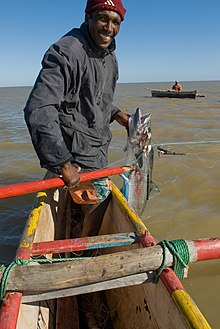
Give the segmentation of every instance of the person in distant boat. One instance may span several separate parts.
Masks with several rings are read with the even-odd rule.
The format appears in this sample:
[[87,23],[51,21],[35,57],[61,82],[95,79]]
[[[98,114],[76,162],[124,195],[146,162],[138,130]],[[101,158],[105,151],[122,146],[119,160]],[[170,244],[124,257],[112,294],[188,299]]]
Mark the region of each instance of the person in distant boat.
[[172,85],[172,90],[179,92],[181,92],[182,91],[182,87],[180,83],[177,81],[176,80],[173,86]]
[[71,190],[71,194],[75,202],[83,204],[89,204],[88,226],[85,219],[83,235],[97,235],[102,222],[103,217],[111,196],[111,184],[107,178],[93,181],[90,185],[85,187],[79,182],[80,178],[79,173],[101,169],[108,166],[108,149],[112,136],[109,125],[115,120],[127,129],[129,116],[113,104],[113,98],[118,77],[118,65],[116,56],[114,52],[116,47],[115,38],[118,33],[126,11],[121,0],[88,0],[85,9],[85,20],[79,28],[75,28],[70,31],[48,49],[43,58],[41,70],[24,108],[25,120],[31,136],[33,145],[40,161],[41,166],[53,174],[62,176],[66,184]]

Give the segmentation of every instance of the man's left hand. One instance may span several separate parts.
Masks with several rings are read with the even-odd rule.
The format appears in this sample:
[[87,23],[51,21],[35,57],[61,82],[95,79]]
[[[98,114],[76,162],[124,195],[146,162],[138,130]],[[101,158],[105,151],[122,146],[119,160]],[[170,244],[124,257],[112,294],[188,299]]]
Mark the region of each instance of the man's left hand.
[[121,112],[116,113],[113,117],[114,121],[115,120],[121,125],[125,127],[128,132],[128,124],[129,118],[129,114],[127,114],[123,112],[119,111]]

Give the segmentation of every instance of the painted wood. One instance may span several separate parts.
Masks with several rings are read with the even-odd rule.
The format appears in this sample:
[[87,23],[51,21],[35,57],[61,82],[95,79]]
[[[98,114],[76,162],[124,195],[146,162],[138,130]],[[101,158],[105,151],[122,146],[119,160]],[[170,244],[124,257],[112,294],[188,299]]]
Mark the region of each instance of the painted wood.
[[[67,224],[68,219],[66,215],[67,201],[66,196],[66,192],[62,189],[52,189],[43,194],[40,192],[37,199],[31,212],[27,222],[26,228],[24,231],[18,251],[27,245],[43,241],[50,241],[55,238],[60,239],[65,238],[66,222]],[[56,306],[57,304],[55,300],[46,301],[42,299],[42,301],[31,303],[22,303],[20,306],[19,315],[16,329],[47,329],[56,328]],[[57,206],[60,199],[64,200]],[[48,257],[52,257],[52,255],[48,255]],[[4,327],[0,329],[5,329]]]
[[[12,197],[21,195],[31,193],[37,192],[41,190],[47,190],[52,188],[56,188],[65,186],[63,179],[59,178],[48,178],[50,179],[45,179],[40,181],[30,182],[18,184],[14,184],[0,187],[0,199]],[[112,167],[114,168],[109,168],[83,173],[80,174],[80,180],[81,182],[85,181],[104,177],[123,173],[123,172],[131,170],[131,167]]]
[[78,238],[52,241],[41,242],[37,243],[33,243],[31,252],[32,256],[44,254],[50,254],[68,252],[101,248],[115,247],[130,244],[137,243],[138,237],[132,232],[128,233],[124,233],[111,235],[105,235],[93,237]]
[[14,329],[16,328],[19,311],[22,294],[20,293],[7,293],[5,297],[1,306],[0,319],[0,329]]
[[[180,281],[170,268],[162,272],[161,279],[157,284],[144,284],[135,286],[135,290],[131,287],[111,291],[107,292],[107,298],[110,312],[112,311],[116,319],[114,323],[115,329],[128,328],[137,328],[137,323],[139,328],[156,328],[171,329],[190,328],[192,329],[211,328],[204,319],[203,315],[184,288]],[[106,214],[102,229],[102,235],[107,231],[112,233],[132,230],[131,225],[148,240],[144,242],[147,246],[153,244],[155,240],[146,227],[131,209],[127,209],[127,204],[125,198],[119,193],[118,189],[114,185],[113,192],[114,198],[111,206]],[[183,291],[188,297],[188,305],[181,303],[180,299],[174,299],[173,294],[175,290],[174,284],[177,284],[176,297],[179,291]],[[168,284],[173,285],[172,290],[169,292],[167,288]],[[194,318],[198,319],[196,326],[188,323],[193,323]],[[111,215],[117,213],[117,220]],[[130,301],[130,303],[123,303],[122,300]],[[133,245],[128,248],[134,248]],[[190,307],[191,312],[188,311]],[[164,284],[166,281],[166,287]],[[156,323],[154,322],[156,318]]]
[[[163,248],[159,245],[148,247],[149,248],[140,248],[131,250],[108,254],[96,257],[87,257],[83,259],[76,259],[72,261],[44,264],[39,265],[19,266],[13,270],[8,280],[7,286],[8,290],[28,292],[30,291],[41,292],[47,291],[49,286],[51,290],[63,289],[81,285],[82,286],[90,283],[101,282],[129,275],[156,270],[160,267],[163,261]],[[196,247],[193,241],[186,241],[188,246],[189,254],[189,263],[197,261]],[[165,267],[169,267],[173,265],[173,256],[166,247]],[[207,255],[207,249],[205,244],[200,239],[200,251],[204,246]],[[213,239],[209,241],[205,240],[206,244],[208,242],[210,247],[212,241],[214,241],[215,248],[217,239]],[[219,248],[220,246],[220,239],[219,241]],[[210,248],[212,256],[212,249]]]
[[208,239],[203,239],[193,240],[194,245],[195,245],[197,256],[197,261],[202,261],[212,259],[219,259],[220,257],[220,238],[212,238]]

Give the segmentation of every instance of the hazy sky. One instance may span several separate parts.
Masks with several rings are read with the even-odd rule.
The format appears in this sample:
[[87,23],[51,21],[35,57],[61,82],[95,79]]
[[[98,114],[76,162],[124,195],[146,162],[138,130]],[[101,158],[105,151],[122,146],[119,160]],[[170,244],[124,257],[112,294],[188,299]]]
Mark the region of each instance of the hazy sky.
[[[123,0],[127,12],[119,34],[116,39],[117,45],[116,53],[118,58],[120,70],[120,77],[119,82],[151,82],[174,81],[220,80],[220,26],[219,22],[220,0],[186,0],[182,1],[160,0],[155,1],[141,0]],[[0,0],[0,87],[7,86],[32,86],[40,69],[40,63],[44,53],[51,44],[56,41],[64,34],[74,27],[79,27],[84,19],[85,0]]]

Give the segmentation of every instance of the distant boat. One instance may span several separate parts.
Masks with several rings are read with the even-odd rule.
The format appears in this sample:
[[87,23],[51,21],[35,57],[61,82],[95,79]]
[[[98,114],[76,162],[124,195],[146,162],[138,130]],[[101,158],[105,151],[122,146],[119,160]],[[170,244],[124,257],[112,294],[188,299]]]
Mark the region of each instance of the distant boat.
[[177,98],[188,98],[195,99],[198,95],[199,97],[197,90],[189,91],[183,91],[179,92],[171,90],[151,90],[152,97],[160,97]]

